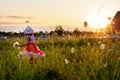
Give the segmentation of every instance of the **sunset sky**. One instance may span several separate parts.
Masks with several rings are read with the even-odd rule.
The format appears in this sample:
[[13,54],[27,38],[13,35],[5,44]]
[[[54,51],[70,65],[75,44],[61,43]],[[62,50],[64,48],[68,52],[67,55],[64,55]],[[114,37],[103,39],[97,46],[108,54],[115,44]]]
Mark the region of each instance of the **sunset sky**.
[[46,26],[64,25],[77,26],[82,26],[85,20],[86,21],[87,21],[90,26],[94,26],[98,24],[101,24],[101,27],[103,23],[106,22],[107,18],[107,17],[111,17],[112,19],[116,12],[120,10],[120,1],[118,0],[0,0],[0,24],[15,23],[24,23],[25,21],[29,21],[32,23],[33,23]]

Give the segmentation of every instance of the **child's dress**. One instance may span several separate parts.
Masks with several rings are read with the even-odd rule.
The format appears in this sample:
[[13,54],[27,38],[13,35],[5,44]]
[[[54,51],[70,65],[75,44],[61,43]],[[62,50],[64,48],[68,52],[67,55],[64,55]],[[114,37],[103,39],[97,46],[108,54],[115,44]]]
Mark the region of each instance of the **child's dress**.
[[25,51],[29,54],[33,54],[41,56],[41,57],[45,55],[42,50],[38,49],[40,48],[35,44],[35,39],[33,35],[33,34],[29,36],[28,39],[28,43],[25,48]]

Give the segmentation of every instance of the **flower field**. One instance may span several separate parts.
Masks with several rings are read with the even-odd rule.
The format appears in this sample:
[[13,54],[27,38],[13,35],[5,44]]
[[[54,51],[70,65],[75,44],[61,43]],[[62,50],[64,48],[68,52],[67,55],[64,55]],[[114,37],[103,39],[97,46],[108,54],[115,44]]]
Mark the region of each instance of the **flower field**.
[[22,39],[18,38],[8,38],[10,39],[0,40],[0,80],[120,80],[120,39],[110,38],[90,38],[82,39],[74,38],[67,40],[57,39],[57,38],[41,40],[36,39],[36,44],[40,47],[41,51],[42,49],[46,55],[44,56],[46,57],[37,57],[35,55],[33,61],[30,62],[29,60],[29,56],[24,57],[23,59],[19,59],[18,54],[20,53],[19,52],[23,51],[23,48],[19,48],[15,49],[13,46],[13,43],[17,41],[18,42],[21,44],[23,44],[25,43],[25,39],[23,37]]

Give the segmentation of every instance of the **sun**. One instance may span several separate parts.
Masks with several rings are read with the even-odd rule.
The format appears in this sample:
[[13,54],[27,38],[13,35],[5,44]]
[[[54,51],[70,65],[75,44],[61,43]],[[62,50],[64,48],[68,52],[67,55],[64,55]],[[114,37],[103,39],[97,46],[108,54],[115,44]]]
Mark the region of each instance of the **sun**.
[[100,12],[102,13],[98,16],[97,21],[97,23],[101,29],[102,28],[105,27],[108,23],[109,25],[110,20],[108,20],[108,14],[105,12]]
[[110,23],[110,20],[107,18],[111,16],[108,15],[110,15],[110,11],[105,9],[103,11],[102,9],[100,13],[96,15],[97,14],[93,14],[89,20],[90,23],[92,28],[103,28],[108,24]]

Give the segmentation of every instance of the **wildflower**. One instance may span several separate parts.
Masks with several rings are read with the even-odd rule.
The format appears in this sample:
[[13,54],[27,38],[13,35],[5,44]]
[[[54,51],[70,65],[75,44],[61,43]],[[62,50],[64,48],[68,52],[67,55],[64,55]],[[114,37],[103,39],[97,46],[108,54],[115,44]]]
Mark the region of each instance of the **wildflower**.
[[106,68],[107,66],[107,64],[103,64],[103,67]]
[[4,37],[5,41],[7,38],[5,35]]
[[75,48],[73,46],[71,49],[71,53],[75,53]]
[[101,44],[100,47],[101,50],[105,49],[105,44]]
[[69,63],[69,60],[67,59],[64,60],[66,65],[67,64]]
[[18,49],[19,43],[17,42],[16,41],[13,45],[14,48],[17,49]]
[[102,66],[99,67],[102,68]]
[[105,68],[107,67],[107,63],[103,64],[98,68],[102,68],[100,69]]
[[88,46],[90,46],[90,42],[88,42]]
[[102,41],[97,42],[100,44],[101,42]]
[[72,38],[69,34],[68,36],[68,40],[70,40]]

